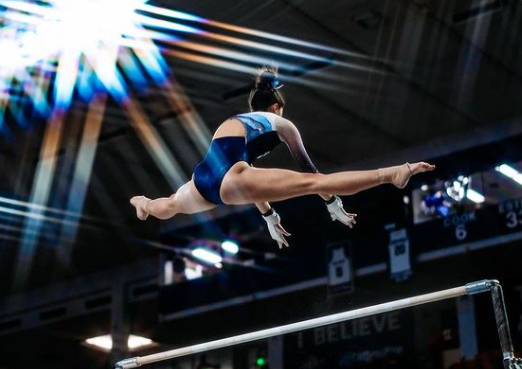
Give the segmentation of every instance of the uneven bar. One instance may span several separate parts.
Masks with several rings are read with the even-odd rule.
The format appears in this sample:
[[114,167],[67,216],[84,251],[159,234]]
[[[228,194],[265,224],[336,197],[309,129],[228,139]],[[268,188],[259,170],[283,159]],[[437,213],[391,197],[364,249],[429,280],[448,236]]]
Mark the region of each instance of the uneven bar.
[[123,360],[116,364],[116,369],[124,369],[135,368],[152,363],[217,349],[290,333],[355,319],[438,301],[468,295],[490,291],[490,289],[499,282],[492,280],[483,280],[458,287],[403,299],[366,307],[350,311],[330,315],[281,326],[253,332],[200,344],[171,350],[141,357],[136,357]]

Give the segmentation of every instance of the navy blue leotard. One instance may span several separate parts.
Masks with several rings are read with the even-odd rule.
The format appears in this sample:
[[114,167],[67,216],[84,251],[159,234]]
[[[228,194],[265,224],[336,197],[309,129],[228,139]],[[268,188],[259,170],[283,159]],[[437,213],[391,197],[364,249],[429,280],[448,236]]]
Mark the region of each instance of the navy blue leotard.
[[220,190],[222,181],[225,175],[234,164],[240,161],[244,161],[250,164],[259,158],[267,154],[276,146],[281,142],[277,133],[273,127],[273,121],[277,117],[275,114],[262,112],[255,112],[235,116],[234,118],[240,121],[244,124],[246,131],[246,137],[222,137],[214,139],[211,143],[206,155],[203,159],[196,167],[194,171],[194,184],[203,197],[207,200],[215,204],[224,204],[220,197]]

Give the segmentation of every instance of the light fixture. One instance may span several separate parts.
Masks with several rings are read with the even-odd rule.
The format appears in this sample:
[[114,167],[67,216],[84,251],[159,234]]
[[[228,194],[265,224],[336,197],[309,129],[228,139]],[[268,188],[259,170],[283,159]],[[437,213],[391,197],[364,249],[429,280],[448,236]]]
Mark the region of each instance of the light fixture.
[[102,335],[104,336],[99,336],[87,339],[84,341],[88,344],[104,350],[108,351],[112,349],[112,337],[109,335]]
[[485,197],[481,194],[476,191],[469,188],[468,188],[466,192],[466,197],[470,200],[476,203],[482,203],[485,201]]
[[453,199],[454,201],[459,202],[463,200],[466,194],[466,186],[461,182],[463,181],[455,180],[453,181],[447,182],[445,183],[446,191],[447,195]]
[[192,251],[192,255],[197,258],[205,262],[212,264],[216,264],[221,262],[222,261],[222,257],[216,253],[204,248],[197,248]]
[[139,348],[142,347],[151,345],[153,342],[152,340],[144,337],[132,335],[130,335],[128,341],[128,347],[130,350],[134,350]]
[[203,276],[203,269],[201,265],[194,265],[196,266],[192,267],[187,266],[185,269],[185,275],[187,279],[187,280],[191,280],[199,278]]
[[[104,351],[109,351],[112,349],[113,343],[111,335],[107,334],[109,335],[105,335],[89,338],[85,340],[85,343],[90,346],[100,349]],[[129,335],[127,343],[128,349],[131,351],[139,349],[145,347],[155,345],[155,343],[150,339],[143,337],[135,335]]]
[[164,285],[170,285],[174,283],[174,278],[173,261],[171,260],[166,260],[164,264],[164,268],[163,281]]
[[237,243],[231,240],[224,240],[221,245],[222,249],[229,253],[233,254],[237,254],[239,250],[239,247]]
[[[84,99],[90,100],[100,88],[110,92],[118,99],[127,97],[128,87],[122,77],[122,71],[132,83],[141,83],[142,75],[129,60],[128,55],[132,51],[145,71],[156,80],[162,82],[166,81],[166,74],[161,65],[165,62],[159,53],[159,49],[151,40],[151,35],[144,21],[151,18],[137,12],[148,0],[48,0],[44,2],[0,0],[0,17],[5,24],[0,29],[0,75],[10,84],[38,86],[42,90],[38,93],[45,96],[50,95],[46,89],[52,88],[54,99],[50,100],[31,97],[40,109],[49,102],[51,106],[69,109],[76,89]],[[96,78],[96,85],[88,85],[84,82]],[[33,78],[31,69],[38,71],[35,75],[43,77]],[[38,81],[45,78],[44,84]]]
[[509,178],[522,185],[522,173],[521,173],[514,168],[506,164],[503,164],[495,168],[496,170]]
[[268,363],[267,362],[266,358],[262,357],[258,357],[256,360],[256,365],[260,367],[263,366],[264,366]]

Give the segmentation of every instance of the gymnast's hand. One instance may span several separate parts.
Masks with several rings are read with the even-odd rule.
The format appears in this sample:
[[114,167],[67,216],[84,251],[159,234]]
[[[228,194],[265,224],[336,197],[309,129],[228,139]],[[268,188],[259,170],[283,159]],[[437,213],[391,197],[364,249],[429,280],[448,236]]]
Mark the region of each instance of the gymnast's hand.
[[344,224],[352,228],[356,223],[355,216],[356,218],[357,214],[348,213],[344,210],[342,201],[339,197],[334,195],[332,200],[329,200],[332,202],[326,204],[328,210],[330,214],[332,221],[339,221]]
[[263,219],[266,221],[271,237],[277,242],[280,249],[284,246],[290,247],[285,237],[291,235],[282,227],[281,223],[281,219],[279,215],[275,212],[276,211],[272,209],[267,215],[263,215]]

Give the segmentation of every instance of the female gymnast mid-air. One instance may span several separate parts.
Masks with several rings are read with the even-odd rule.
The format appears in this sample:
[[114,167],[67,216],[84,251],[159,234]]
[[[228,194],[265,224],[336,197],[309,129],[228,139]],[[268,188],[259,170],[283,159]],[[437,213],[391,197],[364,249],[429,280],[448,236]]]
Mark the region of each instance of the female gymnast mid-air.
[[[271,207],[269,202],[279,201],[310,194],[318,194],[325,202],[332,219],[351,227],[355,224],[355,214],[348,213],[344,210],[342,200],[336,195],[350,195],[388,182],[399,188],[404,188],[411,176],[421,172],[432,171],[436,166],[423,162],[411,163],[374,170],[358,171],[345,171],[329,174],[320,174],[306,152],[299,131],[292,122],[282,117],[285,102],[280,90],[282,86],[277,76],[275,68],[265,67],[259,73],[256,83],[249,96],[250,113],[240,114],[230,118],[221,124],[215,133],[205,158],[196,166],[191,180],[182,186],[170,197],[151,199],[144,196],[135,196],[129,201],[136,209],[137,217],[143,221],[150,215],[160,219],[168,219],[179,213],[190,214],[206,211],[223,204],[230,205],[241,205],[254,203],[267,223],[271,237],[277,242],[280,248],[288,243],[285,237],[291,235],[282,227],[279,216]],[[281,142],[285,143],[303,172],[272,168],[268,169],[254,168],[251,164],[257,159],[267,154]]]

